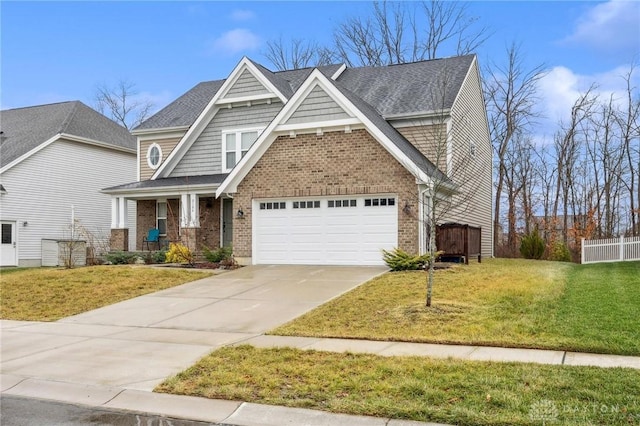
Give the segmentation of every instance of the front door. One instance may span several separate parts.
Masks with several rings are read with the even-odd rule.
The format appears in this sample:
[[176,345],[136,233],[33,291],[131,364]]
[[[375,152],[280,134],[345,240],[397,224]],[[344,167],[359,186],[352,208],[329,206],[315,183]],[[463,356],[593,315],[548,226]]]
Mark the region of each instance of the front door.
[[233,235],[233,199],[222,199],[222,226],[223,230],[222,235],[222,243],[223,247],[229,247],[232,245]]
[[2,221],[1,224],[1,235],[0,258],[0,266],[17,266],[17,258],[16,235],[16,222]]

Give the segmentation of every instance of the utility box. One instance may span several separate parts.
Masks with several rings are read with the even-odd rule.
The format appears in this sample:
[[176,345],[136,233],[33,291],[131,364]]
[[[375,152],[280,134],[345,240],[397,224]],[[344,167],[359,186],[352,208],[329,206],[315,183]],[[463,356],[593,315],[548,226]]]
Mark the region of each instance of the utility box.
[[82,240],[58,239],[42,239],[41,248],[41,265],[50,267],[63,266],[86,266],[86,241]]

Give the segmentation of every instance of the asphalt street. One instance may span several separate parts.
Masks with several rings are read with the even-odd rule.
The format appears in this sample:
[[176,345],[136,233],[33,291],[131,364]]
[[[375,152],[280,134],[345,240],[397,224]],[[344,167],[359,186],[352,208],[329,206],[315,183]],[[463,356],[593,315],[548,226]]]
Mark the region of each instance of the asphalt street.
[[134,426],[225,426],[220,424],[177,419],[154,415],[89,407],[52,401],[14,396],[2,395],[0,399],[0,425],[6,426]]

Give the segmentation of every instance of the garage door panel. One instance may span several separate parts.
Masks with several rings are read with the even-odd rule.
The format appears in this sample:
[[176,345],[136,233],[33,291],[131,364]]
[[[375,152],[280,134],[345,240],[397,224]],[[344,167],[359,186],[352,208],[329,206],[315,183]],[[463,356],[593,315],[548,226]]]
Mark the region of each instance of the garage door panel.
[[[315,206],[310,208],[292,208],[294,200],[286,200],[286,208],[277,210],[263,210],[255,209],[254,243],[256,263],[356,265],[383,265],[381,248],[391,249],[397,245],[397,206],[373,206],[365,207],[365,200],[376,196],[368,196],[343,198],[332,203],[333,207],[328,207],[330,198],[311,198],[298,201],[299,206],[305,201],[305,206]],[[256,203],[266,201],[256,199]],[[385,196],[379,198],[389,198],[394,196]]]

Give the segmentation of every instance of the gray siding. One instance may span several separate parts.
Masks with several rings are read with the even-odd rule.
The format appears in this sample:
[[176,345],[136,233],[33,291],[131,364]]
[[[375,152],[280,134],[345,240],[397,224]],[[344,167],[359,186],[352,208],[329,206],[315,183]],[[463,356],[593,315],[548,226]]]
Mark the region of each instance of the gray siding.
[[244,70],[235,83],[228,91],[224,97],[225,99],[264,94],[270,93],[248,70]]
[[270,104],[236,107],[231,109],[221,108],[185,154],[170,174],[171,177],[213,174],[222,173],[221,142],[222,131],[256,127],[266,127],[282,108],[282,104],[278,102]]
[[[41,265],[42,238],[59,239],[68,236],[68,229],[71,219],[71,205],[75,207],[75,217],[98,238],[108,241],[110,235],[111,213],[111,196],[98,192],[103,188],[136,181],[136,155],[111,150],[74,142],[57,141],[2,174],[1,181],[7,192],[0,196],[0,219],[16,221],[19,265]],[[135,203],[129,202],[130,247],[134,247],[135,238]],[[23,226],[23,222],[28,222],[28,226]]]
[[[482,227],[482,256],[492,256],[493,252],[492,233],[492,149],[481,88],[481,83],[478,77],[476,62],[463,86],[451,112],[453,122],[452,131],[454,147],[454,164],[452,177],[461,187],[461,195],[453,202],[456,207],[445,217],[444,221],[454,221]],[[476,145],[476,154],[474,159],[469,154],[469,144],[471,140]]]
[[303,101],[300,105],[287,121],[286,124],[293,124],[333,120],[349,118],[349,115],[323,90],[320,86],[316,86]]

